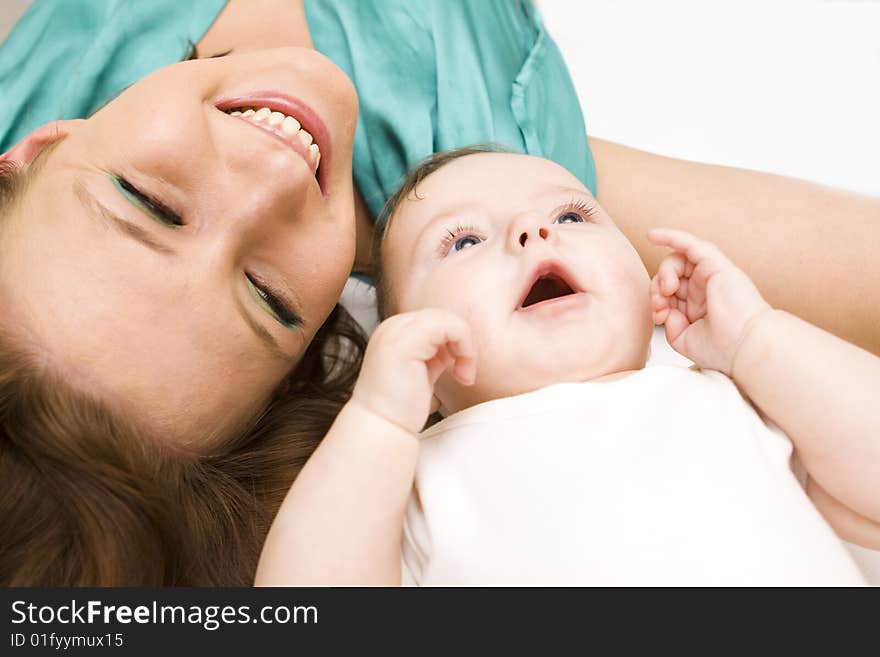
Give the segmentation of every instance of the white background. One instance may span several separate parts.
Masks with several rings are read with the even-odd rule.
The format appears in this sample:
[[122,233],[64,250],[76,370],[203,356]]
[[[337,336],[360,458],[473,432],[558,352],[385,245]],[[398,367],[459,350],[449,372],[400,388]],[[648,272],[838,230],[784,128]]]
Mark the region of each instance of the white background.
[[580,96],[589,134],[670,156],[771,171],[880,196],[880,1],[874,0],[661,0],[538,0],[548,28],[565,55]]

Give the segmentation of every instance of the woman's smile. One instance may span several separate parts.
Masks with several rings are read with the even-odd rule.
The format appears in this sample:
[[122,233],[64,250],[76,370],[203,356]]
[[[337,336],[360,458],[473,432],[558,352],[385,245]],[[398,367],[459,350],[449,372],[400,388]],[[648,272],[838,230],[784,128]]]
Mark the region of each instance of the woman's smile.
[[[328,181],[324,171],[329,169],[331,146],[329,133],[323,120],[313,109],[302,101],[283,94],[272,92],[260,92],[221,101],[216,107],[225,113],[258,128],[280,141],[300,155],[315,176],[325,197],[329,197]],[[324,170],[319,168],[323,158]]]
[[[287,48],[183,63],[160,70],[135,84],[86,121],[58,123],[52,134],[58,145],[30,185],[35,219],[9,217],[7,237],[10,256],[3,264],[6,284],[0,292],[21,299],[7,306],[68,372],[126,406],[146,426],[176,441],[187,435],[191,444],[206,436],[236,430],[268,402],[281,381],[302,358],[314,336],[337,302],[354,260],[355,236],[351,160],[358,103],[349,79],[327,59],[308,49]],[[11,280],[29,280],[26,294],[8,288]],[[187,382],[172,395],[163,395],[169,381]],[[217,385],[234,377],[236,385]]]

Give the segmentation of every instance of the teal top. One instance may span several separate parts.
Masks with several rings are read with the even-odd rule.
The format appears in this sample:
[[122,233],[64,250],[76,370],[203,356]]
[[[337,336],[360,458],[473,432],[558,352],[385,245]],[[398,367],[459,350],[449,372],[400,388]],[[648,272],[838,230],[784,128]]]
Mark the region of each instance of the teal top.
[[0,95],[6,108],[0,121],[0,152],[4,152],[33,129],[53,120],[87,117],[126,87],[159,68],[185,59],[210,26],[225,4],[225,0],[199,0],[193,3],[169,0],[35,0],[0,47]]
[[530,1],[516,0],[305,0],[306,15],[315,46],[345,71],[354,83],[361,100],[354,152],[354,177],[372,215],[376,217],[384,202],[400,184],[403,173],[430,153],[477,143],[494,142],[515,150],[553,159],[571,171],[595,194],[596,178],[577,95],[561,55]]
[[[494,142],[515,150],[553,159],[571,171],[595,194],[595,170],[576,93],[560,53],[529,0],[304,0],[309,28],[316,48],[340,66],[354,82],[360,101],[353,162],[356,182],[374,218],[410,167],[433,152],[476,143]],[[184,2],[177,0],[35,0],[0,48],[0,97],[5,102],[0,124],[0,153],[31,130],[53,119],[86,117],[126,87],[157,68],[185,59],[225,5],[224,0]]]

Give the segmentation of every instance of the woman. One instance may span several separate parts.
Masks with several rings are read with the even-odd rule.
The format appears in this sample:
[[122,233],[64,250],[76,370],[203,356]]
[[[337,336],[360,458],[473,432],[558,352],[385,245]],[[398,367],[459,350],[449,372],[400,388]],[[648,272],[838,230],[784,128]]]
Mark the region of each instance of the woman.
[[[37,130],[7,153],[0,239],[4,317],[0,353],[3,415],[0,580],[10,583],[247,583],[276,497],[314,446],[317,427],[328,425],[356,367],[357,349],[341,372],[330,374],[319,350],[323,340],[350,335],[359,349],[363,339],[335,305],[354,258],[354,233],[350,161],[357,97],[345,76],[317,52],[279,49],[222,60],[190,62],[162,70],[135,85],[87,121],[58,122]],[[319,177],[300,153],[247,122],[213,107],[231,98],[265,102],[266,90],[292,89],[310,109],[324,160]],[[294,417],[287,438],[260,439],[263,433]],[[278,386],[296,362],[301,376],[285,391]],[[173,112],[159,111],[155,99],[174,96]]]
[[[0,502],[0,581],[32,584],[105,583],[246,583],[252,580],[261,539],[296,470],[329,426],[356,371],[363,339],[335,304],[355,257],[354,193],[350,174],[357,102],[349,79],[315,50],[289,46],[309,40],[300,6],[266,14],[257,35],[249,21],[256,3],[231,3],[197,45],[197,52],[228,56],[178,63],[138,81],[86,120],[68,118],[23,132],[19,124],[87,114],[131,80],[112,77],[102,62],[131,59],[132,25],[116,25],[113,5],[36,3],[3,48],[4,98],[28,100],[4,130],[5,204],[0,213],[0,249],[4,254],[0,288],[7,311],[3,321],[0,466],[5,485]],[[433,90],[408,87],[362,114],[362,121],[400,119],[384,140],[405,146],[395,172],[386,160],[402,153],[371,140],[361,147],[359,186],[374,206],[411,160],[454,138],[499,138],[525,149],[518,124],[530,114],[495,107],[497,94],[508,95],[519,70],[542,41],[540,26],[530,7],[501,2],[474,5],[442,3],[444,18],[478,30],[473,41],[507,47],[506,57],[485,57],[480,101],[477,86],[443,68],[446,102],[459,95],[483,112],[479,120],[454,118],[464,103],[439,113],[446,125],[431,127]],[[94,10],[95,34],[85,30],[82,40],[93,45],[71,61],[55,29],[87,25]],[[421,52],[425,76],[438,68],[426,33],[411,34],[407,45]],[[132,20],[154,38],[157,4],[137,4]],[[573,90],[562,85],[559,100],[583,136],[583,123]],[[585,177],[592,173],[585,136],[573,152]],[[391,3],[383,2],[369,17],[357,2],[359,25],[379,19]],[[385,29],[401,33],[411,25],[410,16],[399,14]],[[80,93],[113,78],[116,86],[94,94]],[[189,50],[196,34],[170,39]],[[200,2],[185,22],[204,18]],[[85,95],[85,105],[68,112],[76,96]],[[253,44],[288,47],[253,51]],[[30,75],[40,83],[21,92]],[[35,118],[53,100],[62,104]],[[324,26],[345,17],[331,12]],[[168,12],[188,11],[167,2]],[[97,72],[82,62],[100,61]],[[153,53],[141,43],[136,55]],[[361,88],[382,82],[359,80]],[[395,61],[381,62],[391,74]],[[508,33],[490,34],[506,24]]]
[[[358,353],[334,347],[336,336],[361,344],[334,305],[352,263],[368,268],[370,220],[407,166],[432,150],[488,139],[560,160],[596,191],[595,172],[576,99],[557,52],[529,6],[516,3],[360,3],[233,0],[188,10],[164,3],[141,3],[131,25],[117,26],[117,42],[101,30],[79,63],[60,55],[42,68],[38,97],[65,102],[90,85],[116,92],[143,72],[114,77],[103,64],[89,69],[90,58],[113,53],[122,68],[152,51],[144,44],[175,41],[181,50],[165,58],[179,59],[189,39],[203,56],[231,52],[228,57],[173,65],[134,85],[85,122],[63,121],[22,135],[4,131],[7,168],[0,246],[4,255],[0,285],[5,307],[0,398],[4,429],[0,465],[6,486],[0,501],[0,581],[22,583],[247,583],[252,578],[260,542],[288,484],[344,399]],[[775,302],[876,351],[877,302],[863,235],[854,239],[852,228],[877,214],[877,204],[773,177],[674,162],[595,141],[599,197],[633,236],[675,211],[681,227],[698,230],[736,254]],[[785,259],[784,232],[768,220],[801,204],[801,197],[834,204],[843,234],[836,243],[807,243],[802,254]],[[316,136],[321,160],[279,143],[245,113],[263,106],[293,114]],[[107,97],[99,92],[74,111],[37,104],[7,108],[11,123],[84,115]],[[47,45],[38,41],[29,51],[15,32],[4,48],[32,67]],[[354,135],[355,96],[345,75],[308,47],[312,40],[343,67],[361,96],[360,130]],[[102,3],[102,26],[125,14],[112,3]],[[741,230],[765,224],[763,241],[740,240]],[[749,186],[759,203],[731,196],[732,184]],[[71,66],[62,96],[45,88]],[[849,279],[862,294],[840,295],[834,280]],[[805,302],[788,283],[811,286],[818,294]],[[797,219],[810,230],[824,224],[808,210]],[[190,28],[169,38],[165,21],[181,21]],[[352,192],[350,163],[354,138],[354,176],[364,201]],[[638,240],[643,258],[653,267],[658,255]],[[288,437],[266,444],[279,426],[288,426]],[[134,41],[141,43],[138,53],[112,46]],[[708,193],[696,196],[687,184],[695,179]],[[294,50],[249,51],[256,47],[301,46]],[[682,188],[693,201],[671,203]],[[58,31],[36,30],[54,44]],[[60,9],[35,4],[51,18]],[[25,96],[3,91],[12,104]],[[322,356],[344,358],[338,368]],[[825,263],[821,276],[810,268]]]

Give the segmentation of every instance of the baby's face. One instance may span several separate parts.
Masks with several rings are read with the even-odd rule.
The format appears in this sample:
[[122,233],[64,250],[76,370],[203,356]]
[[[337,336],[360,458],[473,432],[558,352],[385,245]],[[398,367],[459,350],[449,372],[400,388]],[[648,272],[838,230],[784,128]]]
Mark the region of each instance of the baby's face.
[[425,179],[396,210],[384,244],[383,268],[394,310],[404,312],[430,307],[450,309],[469,321],[478,355],[476,385],[463,387],[445,373],[434,390],[449,413],[489,400],[522,393],[555,383],[588,380],[607,374],[644,367],[653,327],[649,302],[649,277],[636,251],[577,178],[555,163],[532,156],[488,153],[467,156],[448,164]]

